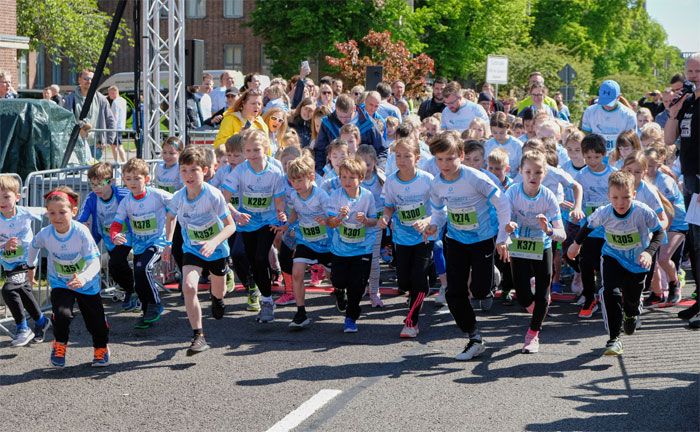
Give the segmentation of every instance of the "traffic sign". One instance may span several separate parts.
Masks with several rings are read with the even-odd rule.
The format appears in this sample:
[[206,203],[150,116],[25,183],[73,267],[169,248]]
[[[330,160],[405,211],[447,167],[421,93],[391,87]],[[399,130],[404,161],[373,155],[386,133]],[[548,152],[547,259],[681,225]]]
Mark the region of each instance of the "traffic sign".
[[562,94],[564,101],[569,102],[575,97],[575,89],[577,89],[573,86],[563,86],[559,88]]
[[504,56],[489,55],[487,59],[487,65],[486,82],[492,84],[508,84],[508,57]]
[[558,75],[565,84],[568,84],[577,77],[577,73],[573,67],[569,64],[567,63],[558,73]]

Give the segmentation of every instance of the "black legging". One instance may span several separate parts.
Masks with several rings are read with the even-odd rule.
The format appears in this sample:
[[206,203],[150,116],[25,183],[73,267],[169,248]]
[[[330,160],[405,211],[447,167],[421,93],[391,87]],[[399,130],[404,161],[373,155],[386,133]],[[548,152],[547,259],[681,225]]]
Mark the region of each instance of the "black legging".
[[579,265],[582,278],[583,290],[582,295],[586,297],[586,302],[590,303],[594,299],[595,291],[595,273],[600,271],[601,253],[605,240],[602,238],[588,236],[584,241],[580,250],[580,258]]
[[[542,260],[535,260],[511,257],[511,268],[518,301],[522,307],[526,308],[531,305],[534,300],[535,305],[530,324],[530,329],[534,331],[540,331],[544,319],[548,309],[552,276],[552,249],[551,247],[544,250]],[[535,276],[535,292],[533,295],[530,286],[530,278]]]
[[629,317],[640,315],[640,299],[647,273],[633,273],[625,269],[618,261],[611,257],[607,256],[603,256],[603,287],[604,318],[607,322],[610,339],[614,339],[620,335],[622,324],[623,314]]
[[24,310],[26,309],[32,319],[37,320],[41,317],[41,312],[38,304],[32,293],[32,289],[31,282],[28,280],[23,283],[17,284],[7,281],[2,288],[2,298],[9,309],[17,325],[21,323],[25,320]]
[[276,234],[271,230],[269,226],[264,226],[253,232],[241,232],[246,253],[248,260],[252,266],[253,278],[262,296],[267,297],[271,297],[271,281],[269,261],[269,252],[272,246]]
[[128,256],[131,250],[131,247],[122,245],[116,245],[112,251],[109,251],[109,261],[108,266],[110,277],[128,294],[134,294],[134,276],[133,271],[129,265],[128,260]]
[[405,322],[407,326],[412,327],[418,324],[420,310],[425,297],[429,292],[428,269],[432,258],[433,242],[428,242],[410,246],[395,245],[396,253],[395,259],[398,284],[399,290],[410,293],[410,297],[409,312]]
[[101,298],[99,294],[90,295],[78,293],[72,290],[63,288],[53,288],[50,293],[53,315],[54,337],[57,342],[68,343],[69,337],[69,330],[70,324],[74,316],[73,311],[73,307],[76,301],[86,326],[89,332],[92,336],[94,348],[103,348],[107,346],[108,341],[109,327],[107,323]]

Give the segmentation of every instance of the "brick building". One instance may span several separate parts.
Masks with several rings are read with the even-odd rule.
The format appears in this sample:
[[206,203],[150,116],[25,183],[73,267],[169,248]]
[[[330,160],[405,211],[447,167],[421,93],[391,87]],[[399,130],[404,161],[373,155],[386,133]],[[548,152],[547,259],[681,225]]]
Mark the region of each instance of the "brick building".
[[0,70],[8,72],[12,75],[14,88],[19,88],[26,87],[27,81],[27,66],[28,38],[17,35],[17,25],[16,0],[0,0],[0,9],[2,12],[0,15]]
[[[186,18],[185,39],[200,39],[204,41],[204,69],[233,69],[244,73],[255,72],[269,74],[270,63],[265,57],[261,39],[253,35],[253,31],[244,25],[255,6],[255,0],[185,0]],[[52,83],[75,84],[75,75],[68,64],[55,65],[39,54],[35,87],[42,87]],[[123,42],[110,67],[110,73],[133,72],[133,48]],[[129,0],[124,16],[133,34],[133,0]],[[99,7],[112,14],[116,6],[116,2],[109,0],[99,0]],[[167,28],[164,21],[162,28]]]

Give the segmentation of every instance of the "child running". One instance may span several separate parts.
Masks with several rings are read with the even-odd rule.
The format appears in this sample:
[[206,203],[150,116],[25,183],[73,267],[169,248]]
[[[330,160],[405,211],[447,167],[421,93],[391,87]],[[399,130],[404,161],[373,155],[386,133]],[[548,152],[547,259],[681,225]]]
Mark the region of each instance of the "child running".
[[[228,271],[227,259],[229,255],[229,248],[226,240],[236,229],[226,202],[220,191],[203,180],[209,168],[204,149],[200,147],[189,146],[179,156],[179,171],[185,187],[176,192],[168,205],[166,228],[166,239],[172,239],[175,216],[179,219],[182,232],[184,253],[183,258],[183,291],[187,316],[193,332],[193,338],[187,353],[188,357],[206,350],[210,348],[205,339],[202,327],[202,313],[197,294],[199,280],[204,269],[209,271],[211,283],[211,302],[212,316],[216,319],[222,319],[225,312],[224,298],[225,292],[225,277]],[[169,259],[172,241],[168,240],[163,252],[164,259]]]
[[110,360],[110,352],[108,346],[109,326],[106,319],[100,294],[100,267],[99,252],[88,227],[72,219],[77,214],[79,196],[68,187],[60,186],[44,196],[48,218],[51,224],[40,231],[32,241],[28,261],[35,267],[40,249],[46,249],[48,261],[47,265],[48,281],[51,291],[50,297],[52,306],[55,339],[50,356],[50,363],[55,367],[64,367],[68,341],[70,324],[73,318],[73,306],[77,302],[86,327],[92,336],[94,351],[92,367],[108,367]]
[[164,309],[162,305],[158,289],[153,272],[154,265],[161,259],[161,252],[166,245],[165,234],[166,205],[173,196],[166,191],[146,186],[150,180],[148,165],[143,159],[131,158],[122,168],[122,177],[127,187],[131,193],[121,201],[118,208],[110,229],[110,236],[114,245],[124,245],[127,241],[126,234],[122,233],[125,223],[129,223],[132,232],[135,290],[141,302],[143,314],[140,320],[136,323],[135,328],[140,329],[150,328],[155,322],[159,320]]
[[[32,224],[38,217],[31,214],[26,208],[16,206],[20,198],[20,184],[16,177],[6,175],[0,175],[0,242],[2,250],[0,261],[5,277],[5,282],[2,288],[2,297],[15,322],[16,328],[15,334],[11,342],[11,347],[22,347],[33,341],[37,343],[43,342],[46,331],[51,324],[51,320],[42,313],[37,302],[32,293],[32,283],[34,279],[34,270],[29,267],[28,254],[33,237]],[[24,309],[35,322],[34,331],[30,329],[25,316]]]
[[392,237],[395,245],[395,260],[399,290],[408,292],[410,296],[409,311],[400,334],[401,338],[416,338],[419,332],[418,321],[422,304],[429,291],[428,274],[433,248],[434,236],[429,237],[429,241],[424,241],[423,233],[430,223],[430,188],[434,177],[430,174],[417,169],[417,163],[420,157],[420,149],[417,142],[410,138],[401,138],[395,142],[394,149],[398,171],[388,177],[383,189],[384,205],[383,214],[378,223],[379,228],[384,229],[391,223],[393,227]]
[[163,142],[161,155],[164,160],[157,164],[154,173],[154,183],[157,188],[164,190],[172,194],[183,186],[179,173],[178,162],[179,155],[183,148],[181,140],[177,137],[169,137]]
[[[450,133],[444,133],[431,143],[431,150],[440,168],[440,175],[432,181],[430,203],[433,210],[431,225],[425,231],[426,236],[435,235],[442,226],[447,223],[445,246],[447,258],[447,288],[446,297],[449,309],[462,332],[469,338],[464,350],[456,356],[456,360],[469,360],[483,353],[485,346],[477,326],[476,317],[469,300],[469,290],[477,301],[488,300],[492,294],[495,244],[505,243],[506,235],[504,229],[510,218],[508,201],[497,186],[486,174],[461,164],[464,154],[461,140]],[[467,283],[471,271],[471,286]]]
[[[558,200],[552,191],[542,185],[548,168],[545,154],[537,151],[526,151],[522,158],[520,169],[522,183],[512,186],[505,194],[511,204],[511,221],[505,227],[506,233],[516,235],[508,246],[499,246],[499,255],[506,260],[510,257],[512,273],[518,301],[532,315],[522,350],[523,353],[539,353],[539,334],[549,305],[552,276],[552,241],[563,241],[565,235]],[[535,293],[531,292],[530,279],[535,276]]]
[[331,280],[335,289],[336,303],[338,310],[346,313],[344,333],[356,333],[358,330],[356,322],[361,314],[360,300],[367,285],[370,271],[375,232],[369,229],[377,225],[375,202],[372,193],[360,186],[367,171],[365,163],[360,159],[346,159],[339,165],[340,188],[331,193],[327,210],[329,216],[328,225],[335,230],[331,237],[331,245],[330,250],[333,255]]
[[605,347],[604,355],[623,355],[623,345],[620,334],[623,327],[626,335],[632,335],[639,326],[640,300],[646,275],[652,265],[652,257],[662,242],[664,234],[656,214],[648,206],[635,200],[634,177],[627,172],[615,172],[609,176],[608,182],[609,186],[608,197],[611,203],[601,207],[588,217],[568,251],[569,258],[573,259],[577,256],[584,240],[596,227],[603,227],[605,234],[605,241],[602,251],[603,298],[604,317],[609,334],[609,339]]

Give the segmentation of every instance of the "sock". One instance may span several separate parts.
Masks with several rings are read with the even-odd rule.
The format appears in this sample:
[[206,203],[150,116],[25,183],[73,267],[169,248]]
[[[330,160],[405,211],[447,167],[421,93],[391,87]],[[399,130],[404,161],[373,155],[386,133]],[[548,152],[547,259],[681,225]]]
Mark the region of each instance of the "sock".
[[16,330],[18,331],[26,329],[28,329],[27,319],[23,319],[21,322],[16,324]]
[[41,313],[39,320],[38,318],[35,322],[37,326],[44,326],[47,320],[46,316],[42,314]]
[[270,296],[262,296],[261,294],[261,301],[266,302],[272,302],[272,297]]
[[300,313],[306,315],[306,311],[305,306],[297,306],[298,313]]
[[193,336],[196,337],[200,335],[202,336],[204,335],[202,329],[193,329]]
[[528,329],[527,334],[529,336],[533,337],[537,337],[539,333],[539,331],[531,330],[533,329]]

